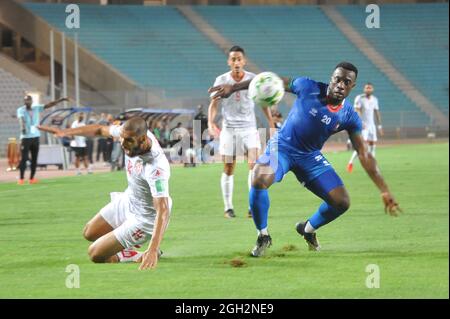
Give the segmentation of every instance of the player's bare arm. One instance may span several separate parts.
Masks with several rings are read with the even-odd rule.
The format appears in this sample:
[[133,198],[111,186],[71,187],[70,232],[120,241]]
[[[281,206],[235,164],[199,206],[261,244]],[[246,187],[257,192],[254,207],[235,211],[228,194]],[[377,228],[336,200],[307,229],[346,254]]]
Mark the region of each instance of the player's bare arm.
[[273,121],[272,112],[270,107],[265,107],[267,108],[261,108],[261,109],[267,120],[269,125],[270,133],[270,137],[274,133],[276,129],[275,126],[275,122]]
[[382,126],[381,115],[379,110],[374,110],[377,122],[377,128],[381,136],[385,135],[384,134]]
[[211,93],[216,92],[216,93],[213,97],[213,99],[228,98],[232,94],[237,91],[244,90],[248,89],[251,80],[246,80],[248,81],[244,81],[236,83],[232,85],[228,84],[224,84],[212,87],[208,90],[208,93]]
[[154,206],[157,214],[155,222],[155,226],[153,235],[148,248],[142,257],[142,261],[139,270],[151,269],[156,268],[158,262],[159,256],[159,248],[165,231],[169,220],[169,202],[168,197],[154,197],[153,200]]
[[44,105],[44,109],[47,109],[52,107],[60,103],[65,101],[69,101],[70,100],[66,97],[67,98],[61,98],[57,100],[50,102]]
[[[224,98],[228,98],[232,94],[237,91],[244,90],[248,89],[251,80],[246,80],[248,81],[243,81],[238,83],[232,84],[234,85],[226,84],[220,85],[209,88],[208,93],[211,93],[216,92],[216,94],[212,97],[216,99]],[[284,86],[286,92],[291,92],[290,87],[291,78],[283,77],[280,78],[283,80]]]
[[216,117],[219,102],[219,98],[212,97],[208,110],[208,127],[209,133],[215,137],[216,139],[219,135],[219,131],[220,131],[217,125],[214,121]]
[[76,135],[79,136],[96,137],[94,136],[112,137],[109,130],[109,126],[106,126],[98,124],[91,124],[93,125],[88,125],[76,128],[71,128],[62,130],[54,127],[44,126],[37,126],[42,131],[48,132],[56,135],[59,137],[72,136]]
[[361,164],[380,191],[385,208],[385,212],[390,214],[392,216],[397,216],[402,211],[399,205],[390,191],[387,184],[384,180],[378,167],[375,159],[368,151],[366,147],[363,138],[359,132],[349,135],[354,148],[357,152]]
[[284,88],[285,92],[289,92],[292,93],[290,86],[291,82],[292,82],[292,78],[285,77],[281,77],[281,80],[282,78],[284,84]]

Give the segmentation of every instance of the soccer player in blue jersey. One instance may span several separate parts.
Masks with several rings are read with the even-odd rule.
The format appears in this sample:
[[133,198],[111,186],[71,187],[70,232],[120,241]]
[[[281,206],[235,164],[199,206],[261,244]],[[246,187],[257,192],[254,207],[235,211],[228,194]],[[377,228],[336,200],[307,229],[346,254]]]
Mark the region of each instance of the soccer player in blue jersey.
[[[368,152],[361,134],[362,126],[360,118],[346,98],[355,86],[358,73],[357,68],[351,63],[341,62],[334,69],[329,84],[318,82],[305,77],[283,78],[286,91],[295,94],[297,98],[281,129],[269,141],[264,154],[259,157],[253,171],[252,186],[249,197],[252,214],[258,233],[257,243],[251,254],[256,257],[262,256],[266,249],[273,243],[268,231],[268,212],[270,204],[268,190],[273,183],[280,182],[289,171],[293,172],[301,184],[323,200],[317,211],[308,220],[297,223],[296,230],[306,241],[311,250],[319,250],[320,246],[315,233],[318,229],[334,220],[348,210],[350,205],[349,195],[340,178],[321,152],[322,146],[330,136],[342,130],[346,130],[363,167],[380,191],[386,212],[395,217],[401,210],[378,169],[375,158]],[[247,89],[250,81],[230,85],[222,85],[210,88],[209,92],[216,92],[217,97],[226,97],[239,90]]]

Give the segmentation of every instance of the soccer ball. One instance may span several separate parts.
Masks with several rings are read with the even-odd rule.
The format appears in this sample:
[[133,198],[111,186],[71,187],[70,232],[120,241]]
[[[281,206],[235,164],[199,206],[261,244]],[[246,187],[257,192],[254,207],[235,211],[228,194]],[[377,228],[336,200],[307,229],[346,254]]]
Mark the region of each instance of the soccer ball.
[[269,107],[276,104],[280,102],[284,95],[284,85],[283,80],[274,73],[270,72],[262,72],[254,77],[250,83],[248,91],[249,93],[249,97],[253,100],[256,105],[263,107]]

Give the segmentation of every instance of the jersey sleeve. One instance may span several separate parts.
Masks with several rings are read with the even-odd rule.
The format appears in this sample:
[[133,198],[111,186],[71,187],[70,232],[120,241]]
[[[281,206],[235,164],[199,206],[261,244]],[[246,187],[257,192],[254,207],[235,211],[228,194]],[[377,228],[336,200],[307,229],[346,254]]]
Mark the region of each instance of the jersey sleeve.
[[374,103],[374,110],[379,110],[379,107],[378,100],[379,99],[375,98]]
[[353,133],[357,133],[362,131],[362,122],[357,112],[353,110],[352,111],[346,125],[346,129],[349,135],[352,135]]
[[120,137],[120,135],[121,125],[111,125],[109,128],[109,132],[112,137]]
[[169,177],[170,173],[163,169],[159,167],[151,167],[146,174],[146,179],[151,191],[152,197],[156,198],[165,197],[169,197]]
[[18,108],[16,114],[17,112],[16,116],[17,114],[17,118],[23,118],[24,116],[22,109],[23,108]]
[[306,90],[310,89],[311,85],[314,81],[306,77],[295,77],[297,78],[292,78],[292,79],[289,85],[290,91],[298,96],[299,96],[305,93]]
[[357,109],[361,109],[361,102],[360,98],[361,99],[360,95],[359,95],[355,97],[354,104],[354,108]]
[[44,105],[37,105],[33,108],[36,108],[39,112],[43,112],[44,110]]

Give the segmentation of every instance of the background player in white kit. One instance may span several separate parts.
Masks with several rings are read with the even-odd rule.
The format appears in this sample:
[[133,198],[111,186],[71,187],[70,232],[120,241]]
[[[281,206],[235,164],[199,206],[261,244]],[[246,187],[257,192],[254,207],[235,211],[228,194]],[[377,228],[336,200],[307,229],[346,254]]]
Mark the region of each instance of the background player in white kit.
[[[40,126],[40,129],[54,133],[58,136],[76,135],[114,137],[119,137],[121,145],[125,152],[125,168],[127,173],[128,187],[124,193],[111,193],[111,202],[101,209],[86,225],[84,231],[84,236],[87,240],[93,241],[87,252],[94,263],[141,262],[140,269],[155,268],[160,255],[160,244],[169,221],[171,206],[171,199],[169,195],[169,186],[170,168],[169,163],[162,149],[154,136],[148,129],[144,119],[136,117],[127,121],[121,126],[116,125],[104,126],[98,124],[88,125],[78,128],[62,130]],[[133,247],[144,243],[150,239],[149,248],[143,253],[135,251]]]
[[[363,139],[367,142],[369,151],[375,158],[375,151],[377,139],[377,129],[382,137],[383,133],[379,108],[378,100],[373,94],[374,89],[372,83],[366,83],[364,87],[364,93],[359,95],[355,98],[354,105],[355,110],[356,110],[361,118],[363,127],[362,134]],[[353,169],[353,162],[356,157],[358,152],[354,151],[347,166],[347,171],[351,173]],[[375,121],[375,116],[377,121],[377,125]]]
[[[234,181],[234,172],[236,161],[236,156],[243,155],[246,153],[249,167],[248,182],[249,190],[251,186],[251,171],[259,154],[261,147],[260,137],[256,126],[255,107],[253,101],[249,98],[247,89],[233,93],[230,97],[222,99],[215,96],[215,93],[211,94],[211,100],[208,111],[208,127],[210,134],[216,138],[220,136],[220,142],[219,151],[222,156],[224,164],[224,170],[221,177],[221,186],[223,199],[224,203],[225,217],[232,219],[235,215],[232,201]],[[245,71],[246,59],[244,50],[238,46],[233,46],[229,51],[227,63],[230,68],[230,71],[217,77],[214,83],[214,87],[219,85],[228,84],[234,84],[243,81],[251,80],[256,74]],[[215,122],[217,111],[219,104],[222,108],[222,130],[219,129]],[[270,108],[263,108],[262,110],[268,120],[270,128],[274,128],[274,124],[272,118]],[[249,217],[252,216],[249,209]]]
[[[82,161],[86,170],[87,170],[90,175],[92,171],[88,164],[87,149],[86,136],[74,136],[73,140],[70,143],[71,148],[75,154],[75,167],[77,171],[77,175],[81,175],[80,166],[80,161]],[[72,123],[71,128],[75,128],[82,127],[86,125],[84,121],[84,114],[79,112],[77,120]]]

